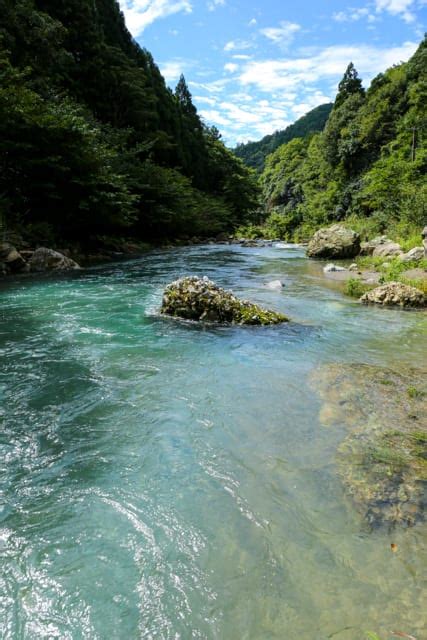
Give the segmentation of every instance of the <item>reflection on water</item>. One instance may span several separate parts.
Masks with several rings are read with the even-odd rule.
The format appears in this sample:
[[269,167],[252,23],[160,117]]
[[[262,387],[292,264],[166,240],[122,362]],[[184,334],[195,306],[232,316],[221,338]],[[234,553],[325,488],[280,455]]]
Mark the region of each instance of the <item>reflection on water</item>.
[[[134,262],[93,269],[74,277],[7,283],[0,293],[0,481],[0,636],[6,640],[50,638],[130,639],[307,640],[334,638],[360,640],[368,628],[387,638],[394,629],[423,638],[423,605],[426,601],[425,525],[406,529],[369,531],[346,497],[337,474],[335,452],[347,433],[345,425],[323,426],[319,419],[321,400],[309,385],[313,372],[332,362],[363,362],[390,367],[421,366],[425,357],[425,314],[362,308],[317,277],[299,249],[198,247],[150,253]],[[237,293],[290,315],[296,322],[273,328],[205,327],[158,318],[157,311],[165,283],[189,273],[204,274]],[[267,290],[265,283],[280,278],[286,285],[282,291]],[[390,553],[390,542],[398,544],[398,554]]]

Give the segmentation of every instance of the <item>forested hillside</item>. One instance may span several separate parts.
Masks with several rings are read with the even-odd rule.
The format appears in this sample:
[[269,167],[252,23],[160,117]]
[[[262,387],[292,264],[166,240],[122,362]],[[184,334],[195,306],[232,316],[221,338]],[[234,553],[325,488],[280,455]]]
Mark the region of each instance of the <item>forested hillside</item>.
[[305,137],[309,134],[322,131],[325,125],[333,106],[329,103],[317,107],[286,128],[285,130],[277,131],[271,135],[265,136],[262,140],[238,145],[234,151],[236,155],[244,161],[247,166],[254,168],[261,173],[264,169],[266,157],[272,153],[280,146],[298,137]]
[[425,38],[413,57],[406,63],[395,66],[377,76],[366,92],[354,66],[350,64],[339,86],[338,94],[324,131],[307,138],[298,138],[281,147],[268,157],[265,170],[261,178],[266,210],[266,232],[286,238],[306,238],[319,226],[346,219],[366,233],[378,233],[390,228],[398,229],[404,235],[427,224],[427,42]]
[[18,229],[25,237],[45,242],[66,238],[81,240],[111,234],[123,234],[149,240],[188,234],[207,235],[234,228],[237,223],[248,221],[257,203],[258,189],[255,177],[224,145],[217,130],[204,125],[198,115],[183,76],[174,92],[168,89],[150,53],[137,45],[127,30],[117,1],[107,0],[0,0],[0,211],[3,224]]

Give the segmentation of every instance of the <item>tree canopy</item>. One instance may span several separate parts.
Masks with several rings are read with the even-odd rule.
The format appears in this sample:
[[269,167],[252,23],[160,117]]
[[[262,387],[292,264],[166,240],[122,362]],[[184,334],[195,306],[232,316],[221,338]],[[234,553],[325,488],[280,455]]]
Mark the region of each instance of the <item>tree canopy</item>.
[[147,239],[184,235],[208,235],[232,229],[234,225],[250,219],[258,204],[258,187],[251,171],[225,147],[218,135],[204,125],[198,114],[183,75],[174,93],[167,86],[150,53],[137,45],[127,30],[117,1],[109,0],[0,0],[0,206],[9,226],[18,227],[25,236],[44,235],[54,239],[88,238],[103,234],[125,233]]

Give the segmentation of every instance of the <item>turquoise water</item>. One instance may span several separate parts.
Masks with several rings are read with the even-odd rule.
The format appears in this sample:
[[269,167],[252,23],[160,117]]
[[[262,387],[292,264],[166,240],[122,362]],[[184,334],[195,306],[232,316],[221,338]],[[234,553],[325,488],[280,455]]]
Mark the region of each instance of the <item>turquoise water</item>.
[[[425,363],[426,314],[361,307],[319,276],[319,265],[307,261],[299,249],[221,247],[212,246],[153,252],[138,260],[90,270],[73,276],[4,282],[0,291],[0,637],[5,640],[31,639],[284,640],[363,639],[365,630],[380,632],[385,640],[393,629],[423,637],[423,607],[427,600],[425,526],[396,530],[369,530],[344,493],[336,471],[335,452],[346,428],[325,428],[319,421],[320,402],[308,378],[321,364],[365,362],[394,367]],[[157,316],[163,286],[176,277],[191,273],[206,275],[240,295],[289,314],[295,322],[274,328],[205,327]],[[283,291],[268,291],[264,283],[280,278],[287,284]],[[399,554],[390,553],[390,542],[399,544]]]

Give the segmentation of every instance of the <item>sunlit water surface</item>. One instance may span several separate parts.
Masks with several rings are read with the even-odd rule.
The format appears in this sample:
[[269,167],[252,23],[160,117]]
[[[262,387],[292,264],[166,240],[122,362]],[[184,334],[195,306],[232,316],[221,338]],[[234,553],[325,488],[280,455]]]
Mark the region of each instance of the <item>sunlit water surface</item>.
[[[300,249],[211,246],[152,252],[135,261],[89,270],[75,276],[6,282],[0,291],[0,637],[5,640],[35,639],[271,640],[364,639],[366,629],[381,633],[386,640],[393,629],[423,637],[423,609],[427,601],[425,527],[370,531],[345,495],[336,472],[335,454],[347,428],[325,428],[318,420],[320,400],[307,381],[315,369],[330,362],[366,362],[395,368],[421,365],[425,357],[426,315],[361,307],[318,276],[320,267],[307,261]],[[180,275],[204,274],[240,295],[289,314],[295,322],[274,328],[207,327],[161,318],[157,314],[164,285]],[[287,284],[283,291],[268,291],[264,283],[280,278]],[[391,554],[390,542],[398,544],[399,553]]]

